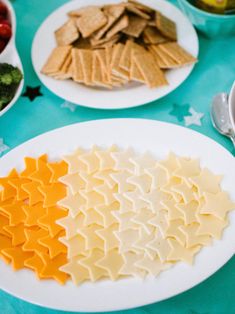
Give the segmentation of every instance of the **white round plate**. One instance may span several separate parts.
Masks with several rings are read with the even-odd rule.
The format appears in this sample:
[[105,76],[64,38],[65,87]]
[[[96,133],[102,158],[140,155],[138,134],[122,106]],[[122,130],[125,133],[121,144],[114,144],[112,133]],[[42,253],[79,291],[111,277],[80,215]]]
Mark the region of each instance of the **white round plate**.
[[[51,14],[43,23],[40,27],[35,36],[32,47],[32,60],[34,68],[39,78],[45,86],[57,95],[66,100],[76,104],[88,107],[104,109],[115,109],[128,108],[145,104],[158,99],[173,91],[177,87],[185,80],[193,69],[193,65],[189,65],[180,69],[172,70],[168,71],[166,75],[169,85],[161,88],[150,89],[143,84],[135,83],[131,83],[121,88],[117,88],[110,90],[89,87],[76,83],[71,80],[64,81],[56,80],[41,73],[40,71],[45,63],[52,50],[56,45],[54,35],[54,31],[60,27],[67,19],[66,13],[71,10],[92,4],[101,5],[103,4],[118,3],[122,0],[75,0],[67,3]],[[171,19],[176,22],[177,26],[179,44],[194,56],[198,57],[198,40],[196,32],[188,19],[183,15],[181,11],[167,1],[161,0],[140,0],[145,4],[150,6],[158,10]]]
[[[235,231],[235,212],[231,212],[229,217],[230,223],[223,235],[222,240],[216,241],[209,247],[204,247],[196,257],[194,265],[190,266],[183,263],[178,263],[170,269],[161,273],[157,278],[148,278],[143,281],[139,279],[125,279],[115,282],[105,281],[94,283],[85,283],[78,287],[69,281],[64,287],[53,281],[38,281],[31,271],[25,270],[13,272],[11,268],[0,261],[0,288],[14,295],[27,301],[51,308],[62,310],[83,312],[88,311],[97,312],[126,309],[153,303],[168,298],[191,288],[206,279],[221,267],[231,258],[235,251],[234,235]],[[212,140],[194,131],[182,127],[167,123],[150,120],[134,119],[109,119],[81,123],[68,126],[43,134],[19,146],[0,159],[0,175],[6,175],[11,168],[23,169],[23,156],[38,156],[46,152],[51,159],[59,158],[63,155],[71,152],[79,146],[89,148],[94,144],[105,146],[116,144],[122,148],[132,146],[138,153],[148,150],[158,158],[164,158],[171,151],[182,156],[189,156],[195,158],[199,158],[203,167],[207,167],[215,173],[223,174],[222,188],[228,191],[234,201],[235,199],[235,191],[234,187],[235,177],[235,159],[228,151]]]

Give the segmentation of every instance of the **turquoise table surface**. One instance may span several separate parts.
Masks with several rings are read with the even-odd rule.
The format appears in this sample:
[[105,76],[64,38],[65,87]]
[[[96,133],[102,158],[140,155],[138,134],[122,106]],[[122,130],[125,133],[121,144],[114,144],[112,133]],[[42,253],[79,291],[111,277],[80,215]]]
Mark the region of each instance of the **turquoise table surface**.
[[[190,116],[189,106],[196,111],[204,114],[200,125],[190,125],[189,127],[210,137],[232,151],[232,145],[229,140],[218,134],[211,126],[209,110],[213,95],[222,91],[228,92],[235,78],[235,37],[227,39],[209,40],[199,34],[200,48],[199,60],[189,78],[176,90],[164,98],[141,107],[123,110],[94,110],[68,104],[53,94],[40,83],[33,69],[30,56],[33,37],[37,29],[46,16],[56,8],[67,1],[64,0],[15,0],[13,4],[15,8],[18,22],[16,43],[23,63],[25,74],[25,82],[24,93],[29,86],[27,95],[20,98],[12,109],[0,118],[0,156],[16,146],[33,137],[52,129],[78,122],[96,119],[125,117],[155,119],[178,124],[184,126],[186,121],[183,117],[172,115],[173,106],[176,105],[184,116]],[[144,314],[166,313],[171,314],[184,314],[235,313],[235,258],[233,257],[226,265],[207,280],[190,290],[170,299],[140,308],[127,311],[122,311],[119,313]],[[0,314],[28,314],[41,313],[52,314],[58,312],[27,303],[0,291]],[[31,101],[28,96],[31,88],[35,88],[36,94],[42,94]]]

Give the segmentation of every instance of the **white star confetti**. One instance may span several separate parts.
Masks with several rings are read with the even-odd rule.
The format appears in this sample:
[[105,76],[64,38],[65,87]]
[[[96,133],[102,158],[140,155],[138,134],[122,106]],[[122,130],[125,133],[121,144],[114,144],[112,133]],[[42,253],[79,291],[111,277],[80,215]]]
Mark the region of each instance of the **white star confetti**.
[[71,112],[75,112],[75,111],[77,107],[78,106],[74,104],[67,101],[65,101],[65,102],[61,104],[61,108],[68,108]]
[[203,119],[204,113],[197,112],[191,107],[190,106],[189,112],[192,114],[189,116],[185,116],[184,118],[185,126],[196,125],[200,126],[202,125],[201,121],[202,117]]
[[5,151],[9,149],[10,148],[6,145],[4,143],[2,138],[0,138],[0,155],[5,152]]

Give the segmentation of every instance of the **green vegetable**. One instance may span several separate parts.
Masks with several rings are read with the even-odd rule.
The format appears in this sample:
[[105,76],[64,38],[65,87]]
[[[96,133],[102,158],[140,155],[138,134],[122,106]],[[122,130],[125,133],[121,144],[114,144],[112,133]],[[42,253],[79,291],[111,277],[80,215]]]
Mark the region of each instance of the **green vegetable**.
[[5,63],[0,63],[0,111],[6,107],[8,103],[12,100],[23,77],[21,71],[17,68],[9,64]]

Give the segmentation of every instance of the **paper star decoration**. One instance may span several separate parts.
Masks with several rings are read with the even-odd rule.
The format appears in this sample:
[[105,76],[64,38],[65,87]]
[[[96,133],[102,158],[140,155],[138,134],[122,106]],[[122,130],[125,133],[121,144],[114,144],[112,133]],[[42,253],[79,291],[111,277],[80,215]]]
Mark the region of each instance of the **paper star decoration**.
[[183,121],[185,116],[186,116],[190,113],[189,110],[190,106],[188,104],[182,105],[173,104],[173,109],[168,113],[171,115],[176,117],[179,122]]
[[186,126],[195,125],[200,126],[202,125],[201,120],[204,116],[204,113],[197,112],[191,107],[189,110],[189,113],[190,111],[191,115],[184,116],[185,127]]
[[40,90],[42,88],[39,86],[34,87],[26,86],[26,90],[22,95],[23,97],[27,97],[31,102],[36,98],[42,96],[43,96],[43,95]]
[[5,152],[5,151],[9,149],[9,148],[6,144],[5,145],[3,140],[1,137],[0,139],[0,155]]
[[62,103],[60,107],[63,108],[68,108],[71,112],[75,112],[76,108],[77,110],[77,105],[74,104],[67,101],[66,101]]

